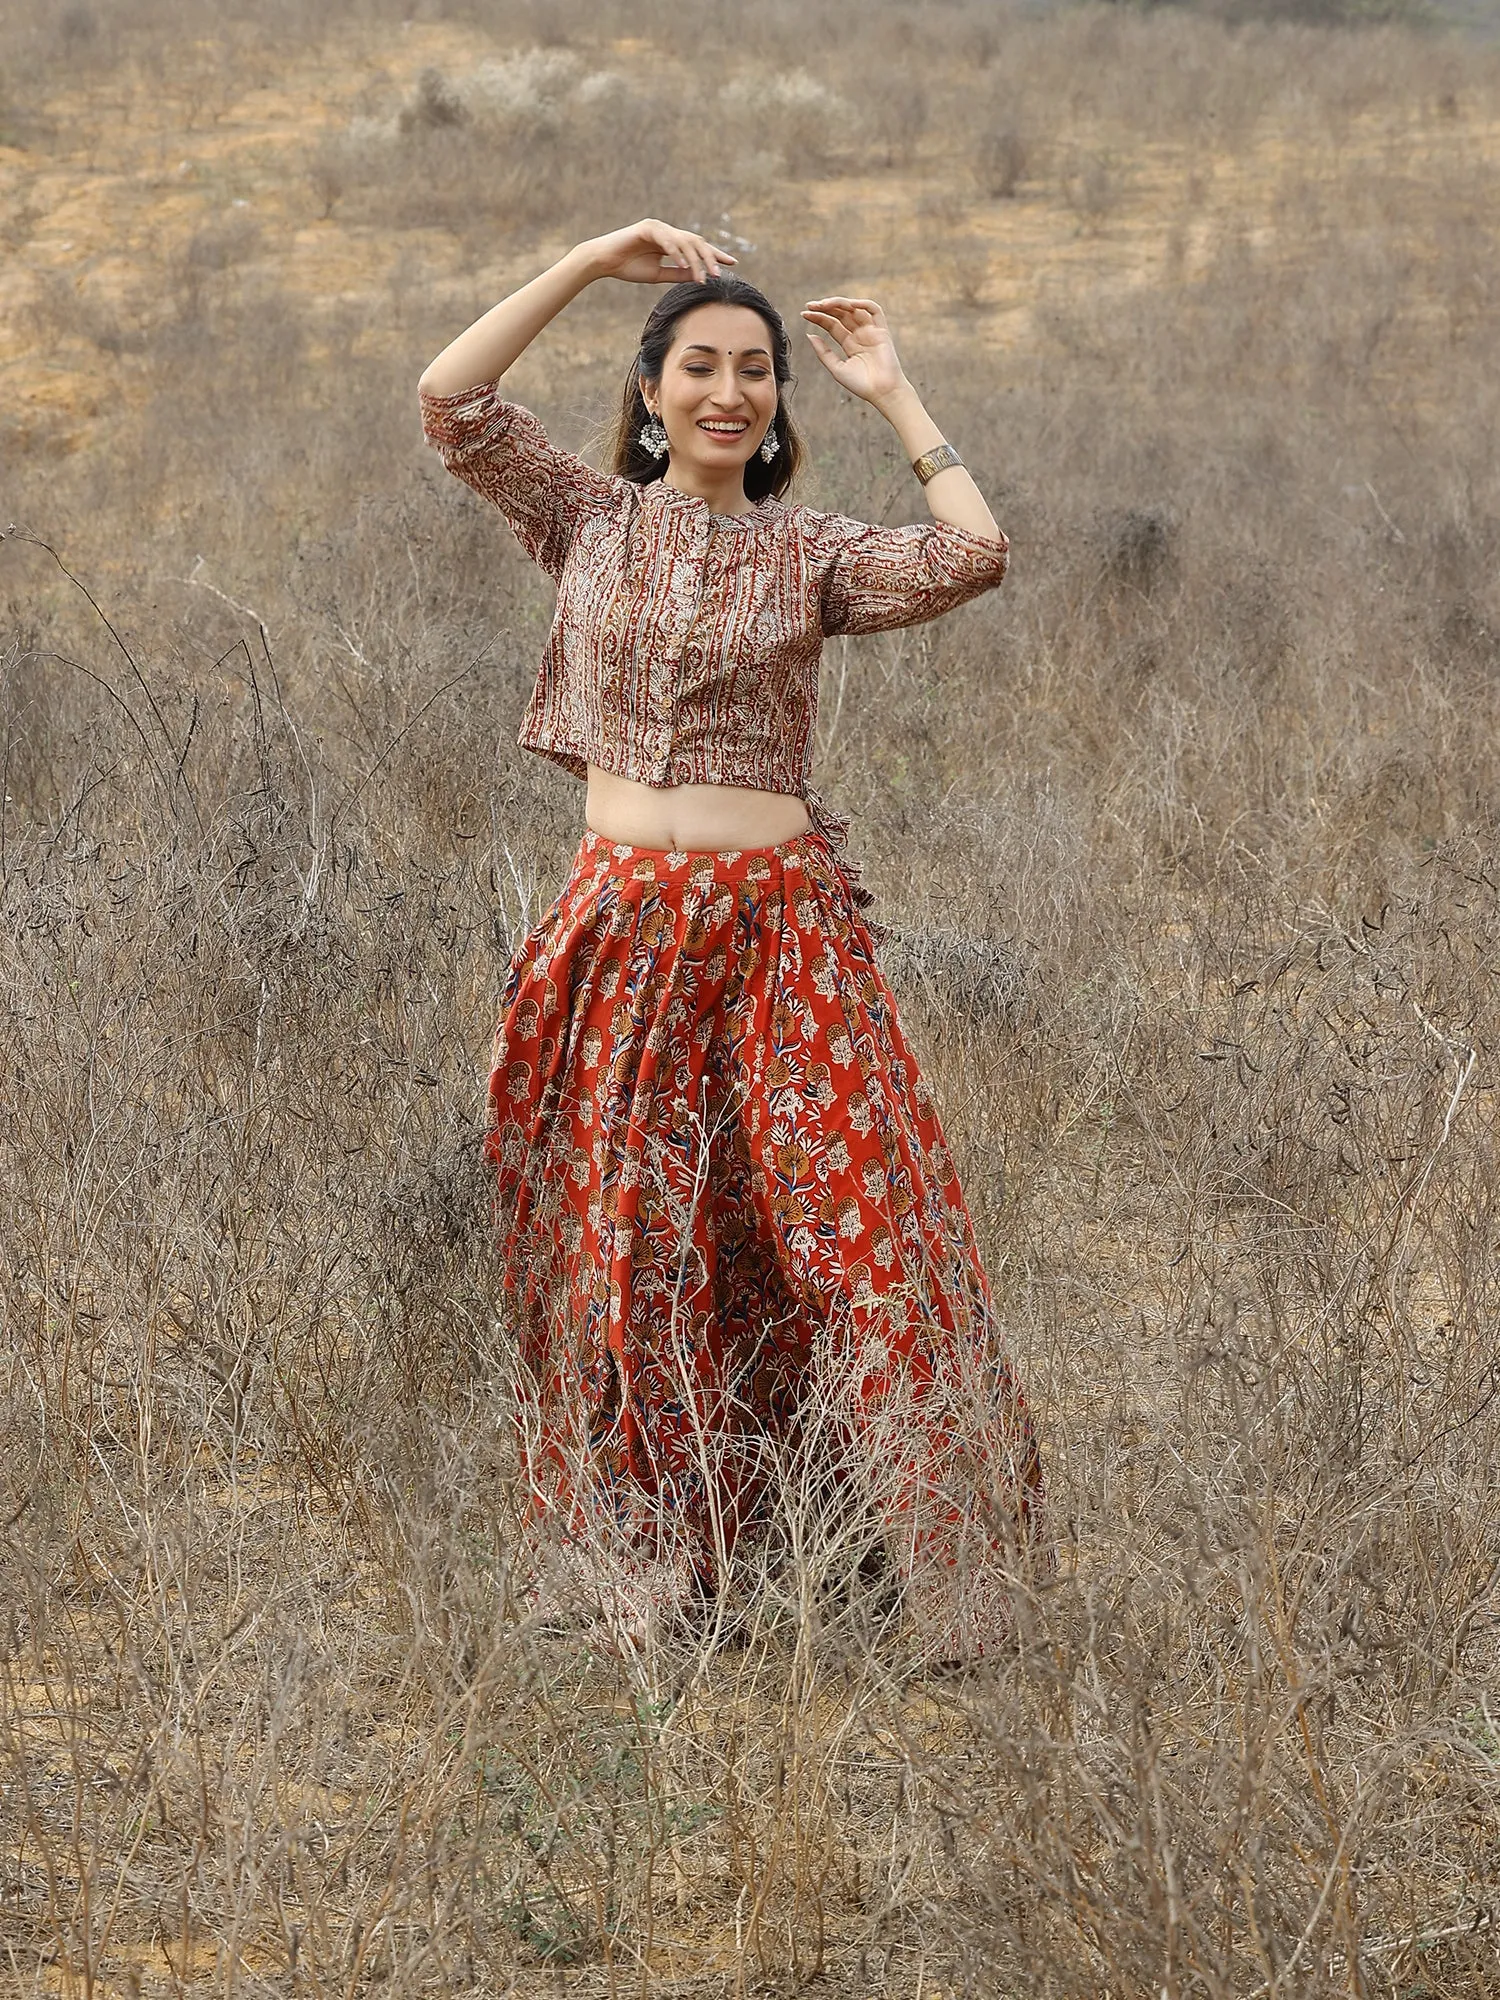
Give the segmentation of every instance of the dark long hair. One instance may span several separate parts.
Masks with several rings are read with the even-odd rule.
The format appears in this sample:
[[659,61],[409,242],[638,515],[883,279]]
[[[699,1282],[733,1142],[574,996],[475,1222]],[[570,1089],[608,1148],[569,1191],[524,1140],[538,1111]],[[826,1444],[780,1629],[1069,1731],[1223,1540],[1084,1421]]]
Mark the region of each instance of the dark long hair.
[[792,380],[789,337],[781,317],[759,289],[738,276],[718,276],[705,281],[683,281],[664,291],[647,318],[625,382],[621,405],[608,440],[608,455],[612,471],[642,485],[661,479],[669,460],[654,458],[639,442],[639,433],[650,417],[639,381],[659,382],[678,324],[688,312],[708,303],[748,307],[761,317],[769,330],[778,400],[774,421],[781,447],[768,466],[756,451],[744,467],[744,491],[753,502],[770,495],[782,496],[804,460],[805,449],[787,407],[786,392]]

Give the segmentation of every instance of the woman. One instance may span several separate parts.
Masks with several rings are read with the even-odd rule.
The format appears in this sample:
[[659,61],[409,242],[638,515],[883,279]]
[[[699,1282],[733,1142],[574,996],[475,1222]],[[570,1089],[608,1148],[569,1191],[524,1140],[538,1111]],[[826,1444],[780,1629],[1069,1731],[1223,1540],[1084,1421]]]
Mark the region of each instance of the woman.
[[[684,1616],[722,1583],[737,1540],[771,1512],[773,1469],[819,1438],[837,1485],[853,1466],[903,1578],[906,1611],[931,1656],[973,1660],[1007,1629],[1006,1575],[1041,1494],[1036,1442],[998,1342],[970,1223],[930,1100],[900,1031],[835,820],[806,784],[821,638],[926,620],[1000,582],[1008,548],[981,495],[906,379],[878,304],[830,296],[804,309],[815,354],[838,382],[887,416],[925,486],[933,523],[887,530],[782,502],[803,451],[784,398],[791,372],[787,330],[764,296],[728,270],[736,260],[698,234],[651,219],[580,245],[457,337],[420,379],[425,431],[451,470],[497,506],[558,588],[557,615],[519,741],[587,780],[587,829],[567,886],[512,961],[490,1085],[507,1291],[521,1337],[524,1422],[536,1514],[559,1525],[576,1574],[627,1578],[606,1595],[616,1635]],[[608,474],[557,448],[497,384],[520,353],[584,286],[603,277],[671,286],[651,312],[627,377]],[[624,1565],[587,1560],[612,1541]]]

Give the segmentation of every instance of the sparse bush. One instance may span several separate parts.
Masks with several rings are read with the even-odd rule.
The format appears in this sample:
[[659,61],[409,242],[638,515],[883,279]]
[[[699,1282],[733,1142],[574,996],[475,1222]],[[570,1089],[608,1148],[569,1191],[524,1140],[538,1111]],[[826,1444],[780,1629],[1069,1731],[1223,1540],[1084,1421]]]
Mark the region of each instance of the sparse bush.
[[1065,197],[1084,230],[1099,230],[1117,212],[1125,196],[1124,181],[1129,169],[1118,156],[1108,151],[1086,150],[1076,155],[1064,171],[1063,182]]
[[[74,60],[41,0],[0,25],[6,73],[27,79],[27,144],[105,148],[75,106],[151,102],[144,162],[170,199],[130,262],[59,253],[42,214],[10,213],[12,329],[28,391],[3,414],[4,510],[47,532],[114,626],[23,536],[0,550],[0,1933],[18,1992],[745,1991],[823,1980],[860,1995],[1033,1993],[1047,2000],[1485,1999],[1497,1990],[1496,1243],[1500,487],[1497,322],[1487,264],[1495,62],[1401,33],[1218,27],[1181,9],[867,8],[780,5],[705,14],[685,55],[678,8],[482,0],[457,39],[373,2],[358,20],[260,0],[222,28],[236,60],[193,52],[224,11],[193,0],[120,0]],[[829,646],[819,779],[854,815],[905,1017],[935,1090],[1047,1455],[1058,1576],[1022,1580],[1014,1651],[964,1682],[919,1679],[860,1517],[787,1456],[781,1517],[704,1623],[616,1659],[527,1600],[511,1371],[478,1136],[488,1035],[511,946],[543,909],[578,835],[578,788],[512,744],[551,616],[550,593],[489,516],[416,442],[414,374],[458,324],[551,249],[634,208],[715,219],[786,308],[854,271],[885,274],[905,357],[1014,539],[1006,589],[944,622]],[[257,49],[286,90],[321,34],[376,74],[261,194],[177,173],[170,118],[233,102]],[[805,366],[796,394],[815,454],[806,497],[875,519],[922,508],[890,429]],[[516,371],[516,392],[572,443],[611,397],[644,307],[593,291]],[[927,93],[897,212],[874,98],[905,65]],[[1026,202],[999,210],[984,175],[999,106],[1024,107]]]
[[309,167],[309,179],[317,205],[319,220],[329,220],[347,189],[349,166],[347,145],[325,141],[314,150]]
[[1171,568],[1176,526],[1169,513],[1159,508],[1131,508],[1111,520],[1103,536],[1106,571],[1111,580],[1148,597],[1167,576]]
[[976,153],[976,170],[983,193],[992,198],[1014,198],[1026,176],[1030,159],[1030,147],[1015,126],[1005,126],[983,134]]
[[93,9],[82,0],[74,0],[60,9],[57,19],[57,32],[64,49],[71,53],[94,41],[98,33],[98,22]]
[[1442,18],[1432,0],[1207,0],[1203,11],[1232,24],[1253,21],[1287,22],[1336,27],[1384,25],[1398,23],[1416,26],[1428,25]]
[[405,133],[422,130],[442,130],[464,124],[468,121],[469,114],[460,96],[440,71],[429,67],[420,74],[412,101],[402,108],[398,120],[398,128]]
[[187,269],[194,274],[206,274],[224,271],[252,256],[261,245],[262,233],[260,220],[242,209],[238,212],[233,211],[193,233],[187,242],[183,254]]
[[884,144],[887,164],[894,166],[910,165],[929,128],[931,107],[928,90],[919,75],[908,74],[880,78],[871,92],[870,105],[871,121]]
[[[741,147],[775,157],[780,172],[792,178],[825,173],[852,135],[857,121],[851,106],[837,93],[803,69],[767,75],[753,74],[724,83],[717,93],[722,112]],[[914,111],[916,100],[906,99],[907,113]]]

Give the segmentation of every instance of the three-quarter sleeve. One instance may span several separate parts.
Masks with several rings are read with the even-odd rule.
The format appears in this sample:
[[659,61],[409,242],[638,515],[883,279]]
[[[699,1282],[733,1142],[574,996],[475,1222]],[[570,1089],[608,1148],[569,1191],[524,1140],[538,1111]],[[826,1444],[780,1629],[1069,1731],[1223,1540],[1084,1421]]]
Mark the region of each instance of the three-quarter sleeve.
[[559,577],[578,526],[591,513],[614,513],[621,504],[621,482],[595,470],[582,459],[554,445],[533,413],[504,399],[493,381],[450,396],[419,395],[425,438],[439,453],[447,469],[500,509],[528,554],[555,579]]
[[1007,570],[1009,545],[1003,534],[994,540],[939,521],[892,528],[867,525],[842,516],[814,515],[813,556],[819,571],[823,632],[828,635],[871,633],[930,620],[1000,584]]

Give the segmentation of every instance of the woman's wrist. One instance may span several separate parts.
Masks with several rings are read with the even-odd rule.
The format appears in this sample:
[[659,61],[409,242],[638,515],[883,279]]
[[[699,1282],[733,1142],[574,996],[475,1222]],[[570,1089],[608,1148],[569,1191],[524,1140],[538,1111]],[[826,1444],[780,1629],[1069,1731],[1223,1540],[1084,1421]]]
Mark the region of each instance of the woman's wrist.
[[908,445],[908,456],[914,455],[917,448],[908,441],[925,433],[925,427],[933,424],[918,393],[909,381],[903,380],[899,386],[878,399],[875,406],[897,432],[903,443]]
[[926,413],[916,389],[904,375],[896,386],[875,399],[875,407],[899,430],[903,419],[908,420],[915,413]]
[[600,238],[584,239],[566,253],[560,261],[558,269],[566,268],[576,279],[578,291],[604,275],[604,267],[600,252]]
[[877,406],[896,431],[908,458],[912,460],[945,441],[942,431],[927,411],[915,388],[907,381],[899,388],[881,399]]

